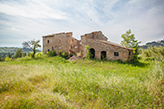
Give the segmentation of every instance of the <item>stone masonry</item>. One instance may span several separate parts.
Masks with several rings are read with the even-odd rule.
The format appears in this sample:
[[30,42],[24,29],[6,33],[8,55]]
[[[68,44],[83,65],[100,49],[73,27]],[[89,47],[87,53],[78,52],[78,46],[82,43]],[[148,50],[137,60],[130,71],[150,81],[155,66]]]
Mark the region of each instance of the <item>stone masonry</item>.
[[89,45],[91,54],[92,54],[92,58],[101,59],[113,60],[117,60],[119,59],[123,61],[128,61],[132,59],[133,57],[133,49],[124,47],[124,46],[114,43],[107,41],[109,39],[103,35],[101,31],[97,31],[95,32],[94,32],[87,34],[81,36],[81,40],[78,40],[72,37],[72,32],[66,33],[61,33],[45,36],[43,36],[43,50],[45,53],[51,50],[55,50],[58,55],[60,49],[62,53],[63,52],[67,52],[71,54],[76,54],[80,52],[82,57],[86,57],[87,51],[85,48],[86,45]]

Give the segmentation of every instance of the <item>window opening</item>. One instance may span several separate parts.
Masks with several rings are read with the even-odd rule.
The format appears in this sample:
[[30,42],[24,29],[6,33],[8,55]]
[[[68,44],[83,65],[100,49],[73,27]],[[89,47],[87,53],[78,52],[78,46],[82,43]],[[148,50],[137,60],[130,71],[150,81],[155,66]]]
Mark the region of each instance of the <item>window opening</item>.
[[119,56],[119,52],[114,52],[114,56]]

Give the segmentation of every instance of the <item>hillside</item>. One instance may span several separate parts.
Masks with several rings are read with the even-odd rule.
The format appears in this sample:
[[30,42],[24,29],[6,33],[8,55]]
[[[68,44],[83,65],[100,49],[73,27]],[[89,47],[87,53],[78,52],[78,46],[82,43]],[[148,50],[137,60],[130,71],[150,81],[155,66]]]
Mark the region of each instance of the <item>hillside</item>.
[[140,63],[133,64],[123,63],[119,63],[116,61],[110,61],[88,60],[67,61],[60,57],[50,57],[44,56],[39,58],[31,59],[30,57],[18,58],[18,59],[6,62],[0,62],[0,108],[6,108],[4,109],[15,108],[35,108],[48,109],[52,108],[59,109],[73,109],[82,108],[87,109],[94,108],[92,109],[116,108],[120,109],[127,108],[160,108],[164,107],[164,97],[163,93],[164,87],[164,74],[163,76],[164,69],[164,65],[159,62],[144,61],[140,61]]
[[[4,58],[9,52],[11,55],[12,56],[14,56],[14,53],[17,51],[18,47],[0,47],[0,57]],[[24,52],[28,53],[32,51],[31,49],[27,48],[21,48]],[[40,50],[37,51],[40,52]]]
[[156,47],[163,46],[164,48],[164,39],[160,41],[155,42],[157,41],[155,41],[146,43],[146,45],[140,46],[142,49],[148,49],[146,48],[153,46],[151,47],[158,46]]

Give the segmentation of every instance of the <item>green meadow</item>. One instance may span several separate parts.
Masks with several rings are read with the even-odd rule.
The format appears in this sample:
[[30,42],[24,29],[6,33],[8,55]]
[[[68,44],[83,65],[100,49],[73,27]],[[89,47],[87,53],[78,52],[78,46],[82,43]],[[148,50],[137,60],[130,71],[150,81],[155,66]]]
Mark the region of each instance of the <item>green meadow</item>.
[[5,109],[20,109],[25,108],[30,109],[53,109],[51,108],[60,109],[105,109],[116,108],[120,109],[127,108],[140,108],[142,109],[147,108],[162,109],[164,106],[164,64],[161,62],[141,59],[138,63],[133,64],[127,63],[122,63],[118,61],[104,61],[84,59],[85,60],[68,61],[63,58],[58,56],[54,57],[43,56],[33,59],[26,56],[26,57],[13,60],[9,61],[4,61],[0,62],[0,108]]

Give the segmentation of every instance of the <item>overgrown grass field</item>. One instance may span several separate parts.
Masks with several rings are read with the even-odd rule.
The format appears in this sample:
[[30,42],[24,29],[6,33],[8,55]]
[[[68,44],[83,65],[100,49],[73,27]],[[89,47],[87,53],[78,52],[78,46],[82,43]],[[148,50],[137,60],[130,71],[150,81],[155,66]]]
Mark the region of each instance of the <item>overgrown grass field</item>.
[[72,61],[70,62],[58,56],[56,57],[43,57],[32,59],[30,57],[18,58],[18,59],[6,62],[0,62],[0,108],[4,109],[13,108],[36,108],[49,109],[53,108],[62,109],[68,108],[73,109],[78,109],[82,108],[85,109],[120,108],[118,109],[127,108],[155,108],[162,109],[164,106],[164,67],[163,63],[159,62],[151,61],[140,61],[140,63],[135,64],[121,63],[114,61],[85,60]]

